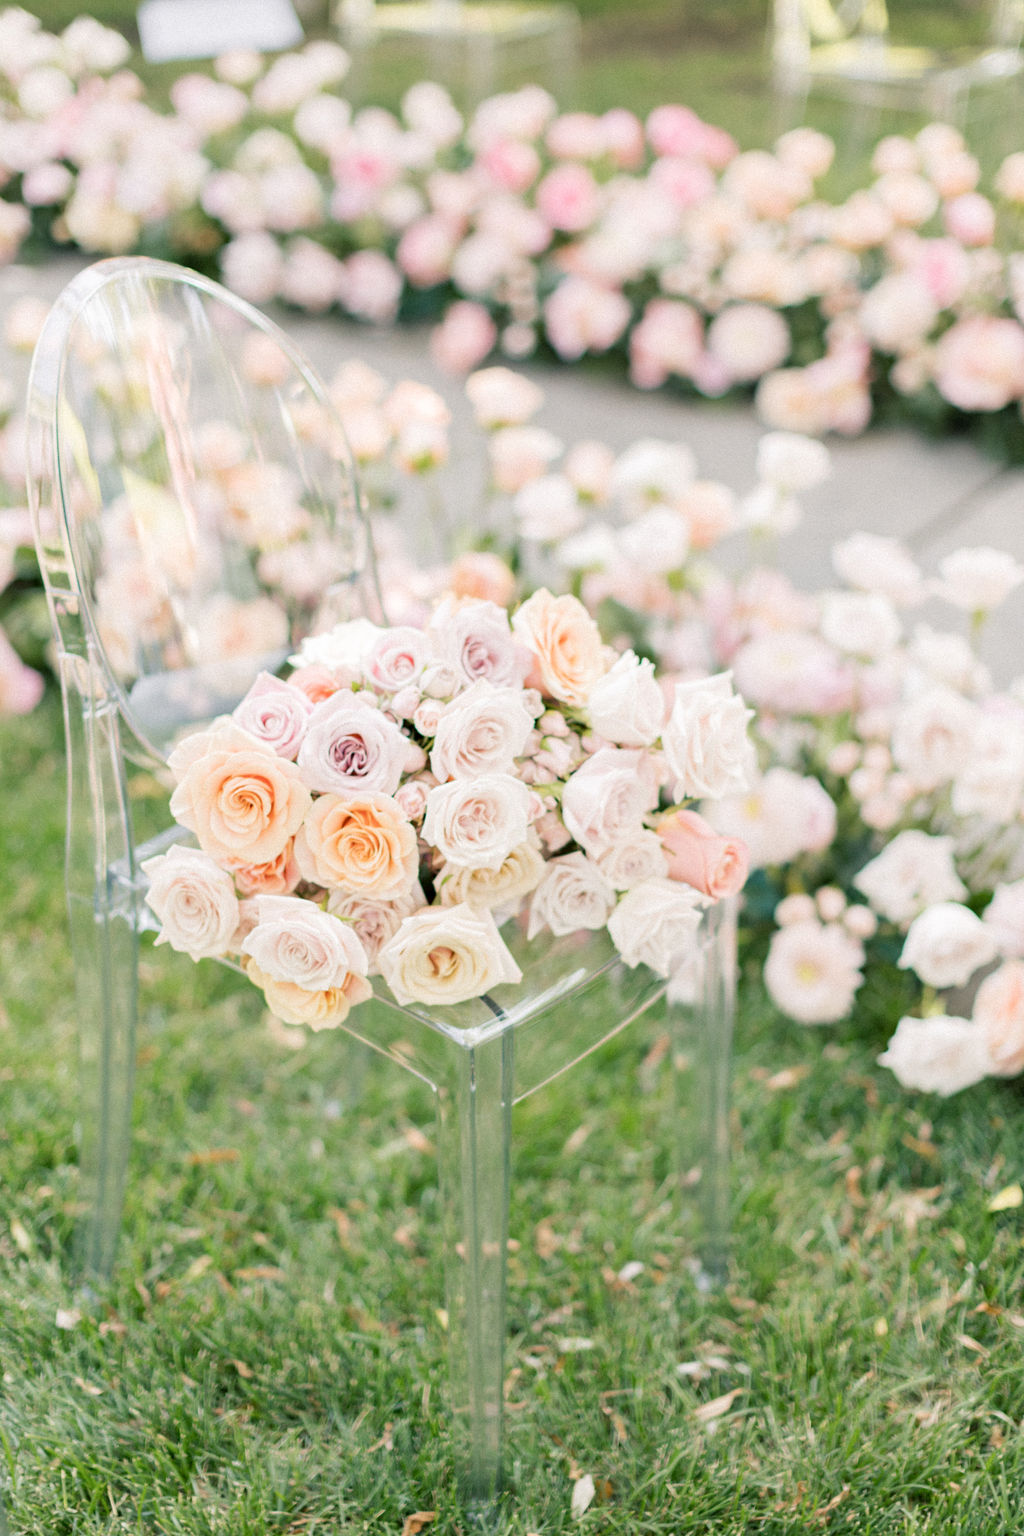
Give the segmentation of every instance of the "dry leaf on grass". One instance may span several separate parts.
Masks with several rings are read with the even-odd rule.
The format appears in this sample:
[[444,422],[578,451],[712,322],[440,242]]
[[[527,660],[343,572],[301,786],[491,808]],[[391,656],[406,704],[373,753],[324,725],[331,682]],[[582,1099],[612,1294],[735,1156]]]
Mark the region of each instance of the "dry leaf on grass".
[[580,1519],[593,1502],[596,1492],[596,1487],[594,1479],[590,1474],[583,1474],[574,1484],[571,1498],[570,1511],[573,1518]]
[[1017,1208],[1024,1204],[1024,1189],[1018,1182],[1005,1187],[996,1194],[988,1203],[987,1210],[993,1213]]
[[237,1162],[241,1155],[237,1149],[229,1148],[213,1148],[191,1153],[185,1159],[187,1166],[206,1166]]
[[436,1519],[436,1511],[418,1511],[406,1516],[400,1536],[416,1536]]
[[694,1417],[701,1423],[713,1422],[728,1412],[736,1398],[744,1392],[744,1388],[737,1388],[697,1407],[694,1411]]

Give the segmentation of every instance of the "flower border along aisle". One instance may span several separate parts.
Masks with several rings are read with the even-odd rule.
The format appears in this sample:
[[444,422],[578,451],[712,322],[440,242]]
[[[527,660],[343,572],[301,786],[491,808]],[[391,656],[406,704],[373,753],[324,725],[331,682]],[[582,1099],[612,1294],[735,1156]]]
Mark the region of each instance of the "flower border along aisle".
[[577,599],[540,590],[509,615],[488,600],[443,603],[427,628],[381,628],[361,619],[305,641],[288,682],[263,674],[231,716],[183,739],[168,762],[176,781],[171,810],[200,846],[176,846],[143,866],[163,941],[195,958],[235,956],[279,1019],[317,1029],[338,1026],[371,992],[368,976],[380,973],[399,1004],[454,1005],[523,979],[499,928],[513,919],[528,937],[606,928],[624,962],[673,976],[693,957],[702,910],[742,887],[748,865],[743,844],[715,832],[679,798],[740,792],[750,763],[746,709],[725,675],[676,685],[670,710],[649,662],[604,647],[595,623]]
[[490,98],[465,122],[440,85],[423,81],[406,92],[399,115],[374,106],[355,111],[337,91],[349,64],[338,44],[316,41],[270,62],[238,53],[218,60],[213,78],[186,70],[174,83],[167,114],[149,107],[121,36],[81,16],[57,38],[23,10],[0,11],[0,261],[13,259],[29,234],[108,254],[140,249],[217,266],[226,283],[257,304],[276,297],[316,313],[336,308],[371,322],[444,314],[434,349],[445,364],[469,370],[495,348],[521,359],[543,342],[567,362],[602,352],[626,356],[633,382],[646,389],[674,380],[711,398],[753,389],[766,422],[798,431],[859,433],[882,403],[934,428],[975,419],[1009,457],[1024,455],[1024,270],[1018,248],[1024,199],[1024,152],[1009,155],[984,194],[979,163],[955,128],[932,123],[913,138],[888,137],[877,144],[867,184],[836,203],[819,190],[834,154],[831,140],[807,128],[787,133],[769,150],[740,151],[731,136],[680,105],[661,105],[643,121],[629,110],[564,114],[539,86]]

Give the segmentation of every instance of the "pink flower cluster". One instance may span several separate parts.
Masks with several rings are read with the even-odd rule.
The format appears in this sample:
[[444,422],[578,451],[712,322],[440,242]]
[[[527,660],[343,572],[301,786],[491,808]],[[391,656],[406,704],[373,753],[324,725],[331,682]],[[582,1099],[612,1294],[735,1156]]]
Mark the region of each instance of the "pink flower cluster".
[[581,602],[540,589],[513,611],[473,598],[442,603],[425,628],[352,621],[304,641],[287,682],[262,673],[230,716],[182,739],[170,756],[173,815],[199,846],[176,845],[144,865],[161,941],[194,957],[235,955],[279,1019],[317,1029],[339,1025],[380,974],[398,1003],[456,1004],[520,980],[522,972],[500,928],[514,918],[526,937],[606,929],[623,960],[669,977],[692,956],[703,908],[742,887],[747,871],[746,850],[679,802],[742,790],[749,761],[748,711],[724,674],[676,686],[670,708],[649,662],[610,650]]
[[[626,110],[560,113],[553,98],[537,86],[489,98],[465,121],[440,85],[423,81],[407,91],[398,114],[373,106],[354,111],[338,90],[349,61],[338,45],[319,40],[272,62],[234,54],[217,61],[213,78],[186,70],[174,84],[167,113],[148,106],[120,36],[82,16],[57,37],[20,9],[0,14],[0,261],[12,259],[33,226],[90,251],[121,252],[165,238],[174,253],[218,258],[225,281],[257,304],[277,297],[314,312],[338,307],[369,322],[391,322],[410,297],[444,315],[433,341],[438,360],[459,371],[474,368],[497,347],[511,360],[529,355],[543,339],[566,361],[618,349],[642,389],[677,378],[709,397],[755,386],[758,406],[769,425],[806,433],[861,431],[872,416],[872,390],[882,379],[911,405],[934,394],[968,415],[1018,409],[1024,396],[1024,270],[1015,248],[1024,191],[1024,155],[1009,155],[984,193],[979,164],[956,129],[940,124],[877,144],[870,183],[837,202],[820,191],[834,153],[831,140],[805,127],[783,135],[770,150],[741,151],[730,136],[681,105],[659,106],[643,120]],[[815,317],[818,356],[793,366],[791,316]]]

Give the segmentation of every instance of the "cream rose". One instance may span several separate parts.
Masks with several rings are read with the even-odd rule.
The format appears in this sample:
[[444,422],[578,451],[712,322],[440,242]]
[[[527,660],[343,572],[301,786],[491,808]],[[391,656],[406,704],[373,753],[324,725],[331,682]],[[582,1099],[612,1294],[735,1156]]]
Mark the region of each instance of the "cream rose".
[[645,881],[626,893],[619,901],[608,922],[608,930],[624,962],[631,967],[643,963],[665,979],[679,969],[695,950],[705,900],[699,893],[668,878]]
[[656,679],[652,662],[638,657],[630,650],[621,655],[612,668],[595,683],[589,695],[588,710],[593,729],[602,737],[618,745],[636,748],[650,746],[660,734],[665,718],[665,699],[660,685]]
[[504,909],[517,905],[520,899],[536,887],[544,872],[545,864],[543,856],[533,842],[527,841],[514,848],[497,869],[487,869],[443,866],[437,878],[437,892],[442,905],[452,905],[464,902],[477,908]]
[[428,792],[422,832],[425,840],[438,850],[443,860],[453,865],[474,869],[497,869],[514,849],[526,841],[533,803],[531,792],[525,784],[506,775],[483,775],[440,785]]
[[393,795],[400,783],[409,742],[396,723],[365,696],[342,691],[314,706],[298,756],[298,764],[306,784],[312,791],[341,794],[370,792]]
[[320,991],[343,987],[350,975],[365,977],[367,973],[367,957],[358,939],[349,927],[311,902],[297,897],[259,896],[249,904],[256,922],[241,942],[241,952],[252,959],[260,970],[274,980],[295,985],[308,991]]
[[747,724],[753,713],[732,690],[731,673],[722,673],[707,679],[676,684],[673,708],[662,738],[669,773],[675,780],[674,797],[716,798],[742,793],[747,789],[754,766],[753,748],[747,737]]
[[383,794],[352,796],[324,795],[316,799],[294,841],[296,861],[304,878],[318,885],[385,900],[401,897],[415,882],[418,864],[416,832],[396,800]]
[[578,708],[585,706],[594,685],[606,672],[605,652],[597,626],[581,602],[570,594],[555,598],[546,588],[540,588],[515,613],[512,623],[514,633],[534,657],[536,676],[530,678],[547,695]]
[[522,755],[533,726],[533,717],[523,704],[521,691],[512,688],[497,687],[481,679],[444,706],[438,720],[430,761],[431,770],[439,782],[476,777],[483,774],[511,773],[516,758]]
[[383,946],[377,959],[386,982],[399,1004],[418,1002],[430,1005],[456,1004],[484,994],[498,985],[520,982],[523,974],[503,942],[491,912],[476,910],[465,903],[447,907],[429,908],[404,919],[396,935]]
[[644,815],[657,805],[658,785],[652,761],[648,755],[640,751],[609,747],[599,749],[576,770],[565,783],[562,799],[562,815],[566,828],[585,851],[597,857],[621,839],[633,840],[640,830]]
[[1024,1071],[1024,962],[1016,958],[1006,962],[984,980],[978,990],[972,1016],[974,1025],[982,1032],[990,1060],[989,1073],[1004,1077],[1014,1077]]
[[665,877],[669,873],[668,862],[658,834],[646,829],[639,829],[630,836],[620,838],[597,855],[597,862],[603,874],[617,891],[627,890],[648,880]]
[[596,864],[583,853],[576,852],[547,861],[543,877],[534,894],[531,904],[527,937],[532,940],[546,926],[554,935],[563,935],[583,929],[596,930],[605,926],[616,902],[615,889]]
[[941,902],[925,910],[911,923],[898,964],[900,968],[913,970],[926,985],[941,988],[965,985],[977,969],[994,959],[998,951],[992,931],[968,907],[952,902]]
[[350,972],[338,986],[317,990],[308,990],[295,983],[277,979],[262,971],[255,961],[250,958],[246,965],[246,975],[263,991],[268,1010],[287,1025],[305,1025],[315,1032],[340,1026],[347,1017],[352,1007],[369,999],[372,994],[372,987],[366,978]]
[[239,905],[231,876],[202,851],[176,844],[168,852],[145,861],[140,868],[150,881],[145,900],[162,925],[156,944],[167,944],[197,961],[202,958],[224,956],[230,949],[239,925]]
[[296,766],[268,750],[254,746],[240,750],[216,749],[191,761],[170,799],[170,813],[183,826],[194,833],[204,851],[221,865],[266,863],[278,857],[297,831],[313,801]]

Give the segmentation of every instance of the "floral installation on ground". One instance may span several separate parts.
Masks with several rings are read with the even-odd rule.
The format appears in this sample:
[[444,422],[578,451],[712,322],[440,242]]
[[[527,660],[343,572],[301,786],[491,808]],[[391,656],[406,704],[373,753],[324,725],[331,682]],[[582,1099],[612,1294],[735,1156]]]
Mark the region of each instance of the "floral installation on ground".
[[771,150],[741,151],[730,135],[679,104],[659,106],[643,120],[626,110],[562,113],[539,86],[489,98],[466,121],[440,85],[423,81],[408,90],[398,114],[373,106],[354,109],[341,93],[349,59],[338,44],[319,40],[269,62],[249,53],[221,57],[212,77],[186,69],[171,87],[171,107],[162,114],[147,104],[123,37],[83,15],[57,37],[22,10],[0,11],[0,261],[13,261],[26,241],[69,242],[85,251],[117,254],[140,249],[203,265],[257,304],[276,298],[317,313],[337,309],[374,323],[433,316],[437,359],[456,370],[471,370],[496,349],[515,360],[543,345],[568,362],[593,354],[619,354],[641,389],[673,381],[709,397],[752,391],[766,425],[803,432],[859,433],[881,409],[943,428],[974,420],[1008,457],[1024,454],[1024,260],[1018,251],[1024,198],[1024,151],[1009,155],[984,192],[979,162],[958,130],[941,122],[877,143],[870,182],[836,202],[821,190],[835,151],[830,139],[806,127],[783,135]]
[[337,1026],[373,992],[369,977],[380,974],[398,1004],[455,1005],[523,980],[511,946],[517,937],[605,930],[622,960],[669,978],[694,962],[702,913],[710,904],[740,891],[748,869],[742,842],[717,832],[686,802],[743,792],[751,762],[747,710],[725,674],[675,684],[669,698],[650,661],[606,646],[593,619],[577,598],[540,589],[510,613],[487,599],[450,596],[421,628],[350,621],[304,640],[287,681],[262,672],[231,716],[183,737],[169,757],[172,814],[199,846],[176,845],[142,865],[162,941],[194,958],[235,957],[281,1021],[317,1030]]

